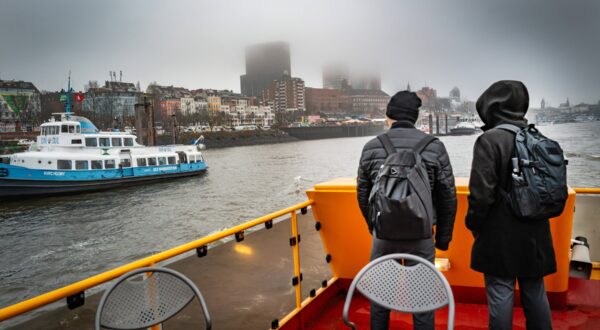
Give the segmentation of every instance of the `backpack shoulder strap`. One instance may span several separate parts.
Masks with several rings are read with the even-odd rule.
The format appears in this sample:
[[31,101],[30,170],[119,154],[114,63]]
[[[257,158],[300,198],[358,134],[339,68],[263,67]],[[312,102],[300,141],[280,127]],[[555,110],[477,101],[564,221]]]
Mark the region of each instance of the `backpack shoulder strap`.
[[388,156],[396,152],[396,150],[392,143],[391,138],[390,140],[389,136],[385,133],[377,136],[377,137],[380,141],[385,149]]
[[417,143],[413,148],[413,152],[420,154],[425,148],[428,145],[435,140],[437,140],[437,138],[432,135],[427,135]]
[[496,128],[511,132],[515,133],[516,134],[521,131],[521,128],[515,125],[511,124],[502,124],[495,127],[493,128]]

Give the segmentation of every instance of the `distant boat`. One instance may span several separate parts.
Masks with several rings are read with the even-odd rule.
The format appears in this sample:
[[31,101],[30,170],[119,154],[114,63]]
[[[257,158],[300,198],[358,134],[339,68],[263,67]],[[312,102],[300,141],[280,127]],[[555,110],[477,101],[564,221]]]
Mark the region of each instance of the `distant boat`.
[[480,127],[484,124],[474,119],[460,119],[454,128],[451,129],[450,132],[451,135],[472,135],[481,132]]

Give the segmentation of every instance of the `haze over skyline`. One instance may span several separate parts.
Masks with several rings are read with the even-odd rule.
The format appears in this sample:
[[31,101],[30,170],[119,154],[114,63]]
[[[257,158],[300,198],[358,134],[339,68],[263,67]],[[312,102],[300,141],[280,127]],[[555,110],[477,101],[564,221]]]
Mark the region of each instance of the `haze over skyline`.
[[382,78],[382,89],[390,94],[405,89],[408,82],[414,90],[428,84],[444,96],[456,85],[464,97],[473,101],[493,82],[500,79],[522,80],[530,90],[531,106],[538,107],[542,98],[556,107],[568,97],[572,103],[596,103],[600,97],[600,46],[598,42],[600,2],[583,0],[567,1],[473,1],[308,1],[162,1],[108,1],[96,2],[25,0],[4,0],[0,12],[0,78],[32,81],[40,90],[59,90],[66,87],[67,74],[71,69],[74,88],[80,91],[89,80],[108,81],[108,71],[123,71],[123,82],[140,82],[143,90],[151,81],[193,89],[210,88],[240,90],[240,75],[244,73],[244,48],[251,44],[274,41],[290,42],[292,74],[303,79],[308,87],[322,87],[321,70],[328,63],[343,62],[351,68],[380,70]]

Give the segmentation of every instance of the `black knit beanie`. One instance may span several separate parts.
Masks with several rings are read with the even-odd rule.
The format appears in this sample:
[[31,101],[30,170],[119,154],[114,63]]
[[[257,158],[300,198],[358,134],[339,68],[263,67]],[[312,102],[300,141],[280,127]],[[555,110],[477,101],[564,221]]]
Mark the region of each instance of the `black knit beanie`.
[[400,91],[395,94],[390,100],[387,106],[386,115],[388,118],[393,119],[399,121],[409,121],[412,123],[416,123],[418,116],[418,110],[422,103],[420,98],[418,97],[416,93],[408,91]]

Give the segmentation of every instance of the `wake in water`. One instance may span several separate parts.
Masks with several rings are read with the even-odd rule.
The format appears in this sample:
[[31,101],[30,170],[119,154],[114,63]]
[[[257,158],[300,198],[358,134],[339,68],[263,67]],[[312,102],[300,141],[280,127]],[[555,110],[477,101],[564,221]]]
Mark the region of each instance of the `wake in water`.
[[565,152],[565,156],[568,158],[583,158],[589,160],[596,161],[600,161],[600,154],[590,154],[582,152],[583,153],[575,152]]

